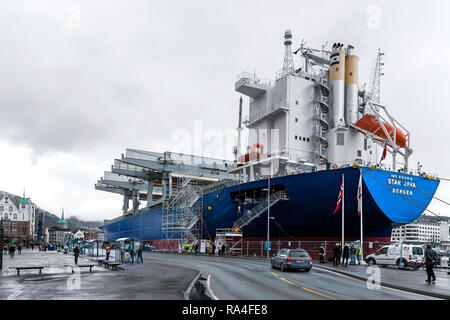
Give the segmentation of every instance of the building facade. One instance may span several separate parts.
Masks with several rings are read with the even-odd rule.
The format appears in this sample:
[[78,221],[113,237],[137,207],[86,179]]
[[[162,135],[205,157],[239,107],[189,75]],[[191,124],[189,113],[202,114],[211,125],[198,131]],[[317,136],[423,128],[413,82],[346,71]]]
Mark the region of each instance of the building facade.
[[20,238],[29,240],[36,239],[37,234],[36,231],[36,214],[37,206],[30,199],[25,197],[25,191],[22,198],[0,190],[0,218],[3,222],[5,233],[5,237],[14,238]]
[[450,218],[446,217],[439,217],[423,215],[414,222],[392,229],[391,240],[393,242],[420,243],[437,243],[449,241],[449,222]]
[[73,234],[68,228],[68,223],[64,218],[64,210],[63,208],[61,218],[57,223],[57,225],[53,226],[52,227],[48,229],[48,236],[49,234],[48,242],[53,243],[63,244],[73,239]]

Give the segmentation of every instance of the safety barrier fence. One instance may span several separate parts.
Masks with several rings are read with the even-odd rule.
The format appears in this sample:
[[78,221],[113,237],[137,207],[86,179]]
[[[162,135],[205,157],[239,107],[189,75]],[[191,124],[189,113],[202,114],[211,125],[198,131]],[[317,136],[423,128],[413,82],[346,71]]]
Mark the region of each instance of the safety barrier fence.
[[[333,250],[336,243],[342,241],[335,240],[313,241],[301,241],[294,240],[290,241],[271,241],[271,244],[269,252],[269,258],[272,254],[276,254],[281,249],[296,249],[300,248],[306,250],[314,260],[319,260],[319,254],[320,246],[323,245],[326,253],[325,258],[326,260],[334,255]],[[243,241],[242,250],[243,255],[248,256],[263,257],[267,256],[267,252],[265,249],[265,241]],[[391,244],[388,242],[363,242],[363,255],[366,256],[375,252],[383,246]],[[352,242],[347,242],[350,247]]]

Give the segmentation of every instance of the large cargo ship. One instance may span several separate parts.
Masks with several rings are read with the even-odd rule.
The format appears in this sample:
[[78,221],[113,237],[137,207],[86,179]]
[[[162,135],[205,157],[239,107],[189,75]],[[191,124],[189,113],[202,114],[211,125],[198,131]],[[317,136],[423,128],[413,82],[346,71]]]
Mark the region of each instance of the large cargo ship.
[[[292,48],[292,36],[289,30],[284,35],[285,53],[283,67],[272,81],[257,78],[255,74],[240,73],[234,89],[249,98],[249,117],[242,122],[242,98],[240,99],[237,144],[233,150],[235,161],[229,161],[167,152],[159,153],[129,149],[96,184],[96,189],[121,194],[124,198],[123,215],[102,225],[109,242],[127,236],[151,242],[158,247],[165,248],[203,239],[215,239],[226,230],[251,240],[267,239],[268,224],[276,224],[278,228],[269,228],[270,235],[288,239],[309,240],[330,240],[341,239],[343,221],[345,239],[355,240],[360,238],[361,217],[357,197],[362,194],[364,241],[390,241],[392,227],[414,221],[426,210],[439,185],[439,179],[433,175],[409,168],[408,159],[412,152],[409,133],[379,102],[379,81],[382,53],[378,53],[370,91],[358,85],[358,57],[354,55],[352,46],[335,43],[330,50],[307,48],[304,43],[295,52],[301,59],[302,67],[295,69]],[[241,139],[242,123],[249,129],[248,148],[242,153]],[[147,200],[146,208],[139,208],[140,200]],[[361,175],[362,192],[357,192]],[[129,199],[134,205],[129,211]],[[337,205],[342,190],[343,198]]]

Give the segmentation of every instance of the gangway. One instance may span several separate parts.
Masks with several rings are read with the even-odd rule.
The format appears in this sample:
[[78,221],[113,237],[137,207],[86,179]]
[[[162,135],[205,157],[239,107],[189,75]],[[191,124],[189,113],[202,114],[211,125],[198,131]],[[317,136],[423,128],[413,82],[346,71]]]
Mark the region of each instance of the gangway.
[[244,227],[250,223],[253,219],[257,218],[260,214],[264,212],[270,207],[271,207],[277,203],[284,200],[288,200],[287,194],[283,191],[279,191],[272,194],[267,198],[259,203],[254,207],[246,212],[243,216],[238,219],[233,223],[233,227],[240,229]]

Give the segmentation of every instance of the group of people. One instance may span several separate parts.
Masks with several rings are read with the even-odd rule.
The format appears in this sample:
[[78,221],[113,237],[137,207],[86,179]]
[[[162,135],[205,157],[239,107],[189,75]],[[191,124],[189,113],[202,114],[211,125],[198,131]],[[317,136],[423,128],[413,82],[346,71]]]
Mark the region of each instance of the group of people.
[[[333,266],[337,266],[342,265],[342,267],[347,267],[349,258],[350,258],[350,264],[356,265],[356,263],[361,264],[361,249],[359,245],[345,243],[344,247],[342,247],[341,243],[336,243],[333,249],[333,256],[327,262],[333,262]],[[320,263],[325,263],[326,259],[326,251],[323,244],[322,244],[319,249]]]
[[185,253],[191,253],[195,255],[198,255],[199,253],[199,244],[197,243],[193,244],[183,244]]
[[[13,244],[8,244],[7,246],[3,248],[4,254],[10,253],[9,254],[12,259],[13,258],[16,250],[16,246]],[[17,246],[17,252],[19,255],[21,254],[22,246],[20,243]]]
[[[142,257],[143,249],[143,244],[142,244],[137,248],[136,252],[133,246],[128,246],[128,248],[121,248],[121,262],[125,262],[125,254],[128,253],[130,257],[132,263],[134,263],[136,258],[136,263],[143,263],[143,255]],[[109,260],[109,254],[107,250],[107,256]],[[110,248],[109,251],[110,253]]]
[[[228,256],[230,252],[230,248],[227,242],[217,246],[217,250],[219,255],[221,255]],[[214,256],[216,251],[216,247],[215,243],[211,243],[209,247],[209,254]]]

